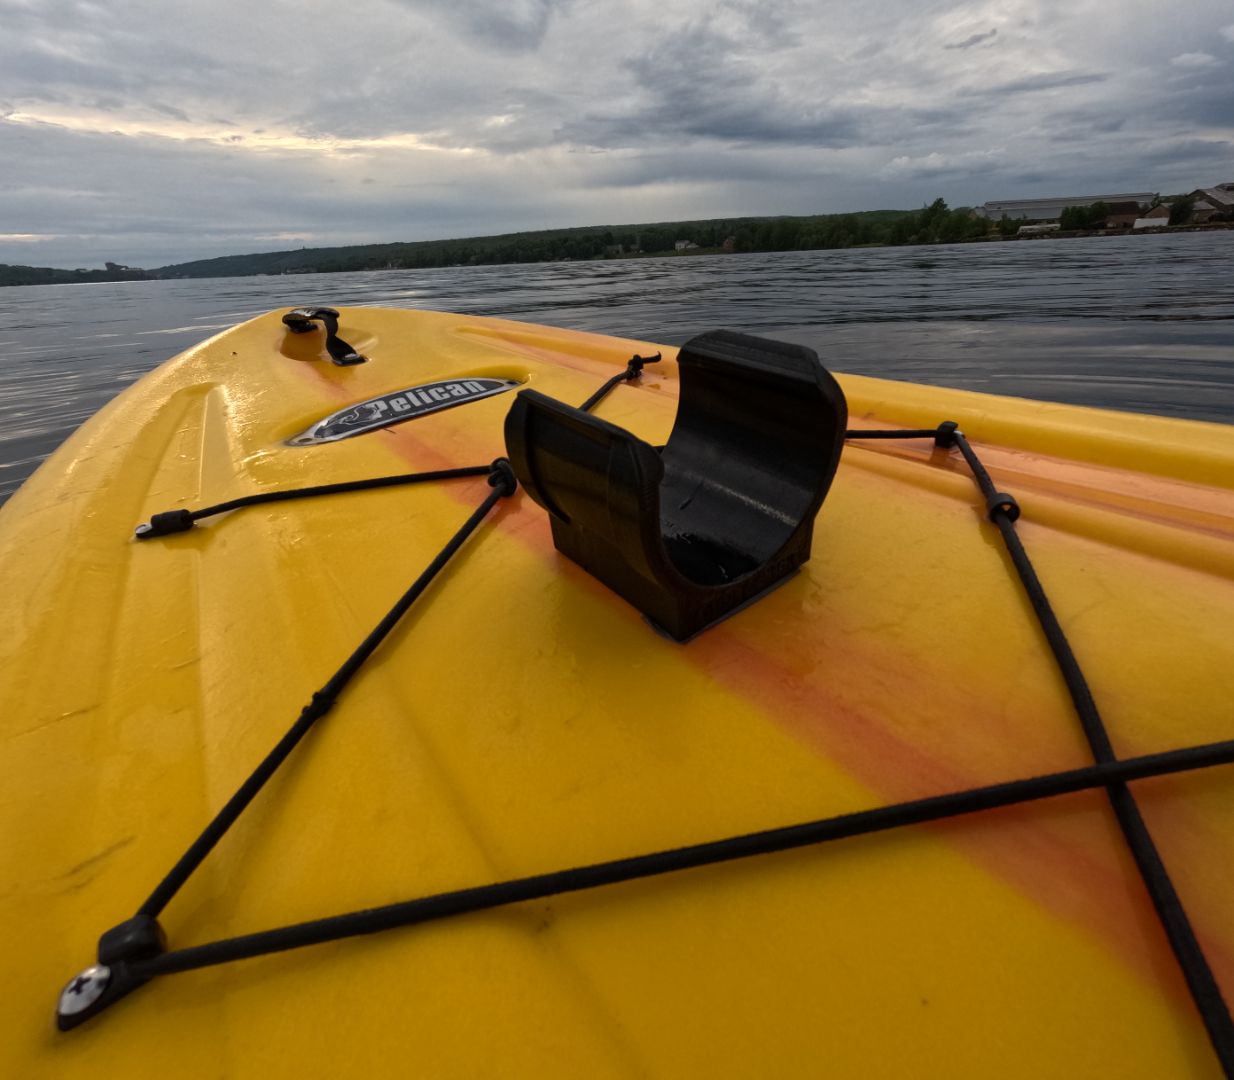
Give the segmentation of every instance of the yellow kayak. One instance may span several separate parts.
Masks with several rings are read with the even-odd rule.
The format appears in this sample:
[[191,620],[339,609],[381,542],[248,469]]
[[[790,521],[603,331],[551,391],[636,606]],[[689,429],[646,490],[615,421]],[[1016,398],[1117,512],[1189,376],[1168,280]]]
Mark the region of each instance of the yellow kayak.
[[[1228,1003],[1234,1003],[1234,544],[1234,429],[839,375],[828,429],[795,419],[732,442],[767,380],[800,376],[825,398],[831,385],[773,347],[734,359],[738,380],[687,425],[687,356],[669,347],[493,319],[357,307],[269,313],[196,346],[138,382],[82,427],[0,511],[0,740],[5,768],[0,920],[6,932],[0,1072],[15,1077],[179,1076],[1220,1077],[1232,1066]],[[722,473],[737,442],[752,488],[728,491],[701,541],[676,516],[694,496],[655,502],[655,484],[703,460]],[[1019,537],[1094,706],[1087,712],[1007,542]],[[819,455],[810,496],[770,506],[791,482],[798,435]],[[647,569],[662,528],[700,555],[704,569]],[[310,719],[263,785],[236,810],[235,793],[304,715]],[[344,681],[315,698],[399,600],[412,596]],[[713,554],[728,528],[766,578]],[[235,817],[176,875],[189,846],[231,806]],[[437,478],[345,491],[329,486],[424,472]],[[662,594],[681,599],[682,623],[659,613]],[[325,486],[317,497],[252,499]],[[622,448],[595,465],[596,440]]]

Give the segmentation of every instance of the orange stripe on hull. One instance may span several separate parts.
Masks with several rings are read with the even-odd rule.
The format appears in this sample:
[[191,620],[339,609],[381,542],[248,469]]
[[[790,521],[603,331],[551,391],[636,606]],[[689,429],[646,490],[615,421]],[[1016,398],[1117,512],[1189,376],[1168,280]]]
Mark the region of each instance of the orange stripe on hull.
[[[856,635],[840,621],[785,619],[780,636],[761,625],[758,644],[743,639],[740,616],[679,649],[679,655],[766,714],[773,722],[840,767],[885,802],[895,802],[1083,764],[1087,760],[1076,720],[1065,709],[1044,733],[1035,714],[986,711],[981,690],[960,677],[950,682],[950,702],[938,700],[938,679],[902,663],[890,646],[880,654],[848,644]],[[1189,994],[1103,795],[1086,793],[1030,806],[1014,807],[927,828],[1059,919],[1077,926],[1148,981],[1164,988],[1183,1008],[1190,1008]],[[482,462],[483,450],[477,452],[474,422],[445,412],[386,430],[388,445],[418,471]],[[543,514],[527,500],[502,512],[494,526],[539,556],[547,565],[608,596],[607,590],[556,554]],[[1168,863],[1175,835],[1192,836],[1192,851],[1214,850],[1184,806],[1154,807],[1149,799],[1146,814],[1162,839]],[[1213,968],[1227,993],[1234,988],[1234,955],[1227,941],[1197,926]],[[855,707],[842,687],[875,676],[882,707]],[[334,397],[354,397],[317,365],[303,365],[305,373],[327,385]],[[461,506],[474,506],[478,481],[446,486]],[[917,709],[917,728],[933,731],[934,747],[913,741],[912,710]],[[665,406],[675,403],[675,380],[665,379],[663,401]],[[544,357],[562,366],[560,354],[546,352]],[[586,365],[604,376],[610,365]],[[1043,669],[1051,671],[1043,642]],[[1194,779],[1168,781],[1181,788]]]

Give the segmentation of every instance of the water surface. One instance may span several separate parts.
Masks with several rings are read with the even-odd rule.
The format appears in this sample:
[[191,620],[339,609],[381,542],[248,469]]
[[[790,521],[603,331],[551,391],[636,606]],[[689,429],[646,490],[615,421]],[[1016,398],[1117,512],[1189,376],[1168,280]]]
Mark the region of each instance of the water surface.
[[492,315],[676,344],[710,328],[727,327],[808,344],[832,369],[1025,397],[1234,423],[1234,231],[1026,242],[310,275],[0,288],[0,501],[7,497],[61,441],[111,397],[165,359],[218,331],[269,309],[308,303],[408,307]]

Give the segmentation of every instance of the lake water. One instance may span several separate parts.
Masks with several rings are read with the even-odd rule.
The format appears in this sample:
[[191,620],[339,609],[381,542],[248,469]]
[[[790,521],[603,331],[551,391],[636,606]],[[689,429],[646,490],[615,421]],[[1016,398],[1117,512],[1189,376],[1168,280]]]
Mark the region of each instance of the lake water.
[[269,309],[308,303],[426,308],[505,317],[675,344],[707,329],[726,327],[808,344],[835,370],[1041,399],[1234,423],[1234,231],[1023,242],[315,275],[0,288],[0,502],[8,496],[67,435],[115,394],[162,361],[227,326]]

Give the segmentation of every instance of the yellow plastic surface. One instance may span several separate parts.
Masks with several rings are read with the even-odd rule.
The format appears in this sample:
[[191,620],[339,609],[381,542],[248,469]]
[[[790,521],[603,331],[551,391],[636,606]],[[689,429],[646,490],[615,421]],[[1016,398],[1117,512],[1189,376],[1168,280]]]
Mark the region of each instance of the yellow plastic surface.
[[[74,1032],[55,1032],[53,1009],[63,983],[93,960],[98,934],[128,916],[332,672],[488,492],[483,478],[262,506],[207,520],[188,533],[139,544],[131,529],[157,511],[210,504],[256,491],[489,461],[502,453],[508,393],[338,443],[292,449],[284,441],[344,404],[442,377],[499,374],[576,403],[648,345],[510,322],[406,311],[345,308],[340,333],[372,361],[341,369],[324,357],[321,334],[289,336],[274,312],[199,345],[143,379],[85,425],[0,512],[0,742],[5,777],[0,793],[0,1075],[24,1078],[397,1076],[444,1077],[1218,1077],[1219,1068],[1102,794],[1095,793],[653,879],[155,980]],[[163,914],[172,947],[426,894],[1089,763],[1089,755],[1045,644],[962,460],[916,443],[850,443],[816,525],[812,561],[785,586],[683,647],[654,634],[635,611],[553,550],[545,513],[520,493],[484,525]],[[1020,498],[1022,535],[1123,756],[1234,736],[1234,429],[841,376],[854,427],[960,422],[1001,488]],[[1227,996],[1234,1001],[1234,768],[1136,783],[1135,791]],[[661,363],[605,399],[597,414],[658,443],[672,427],[677,385],[672,349]]]

